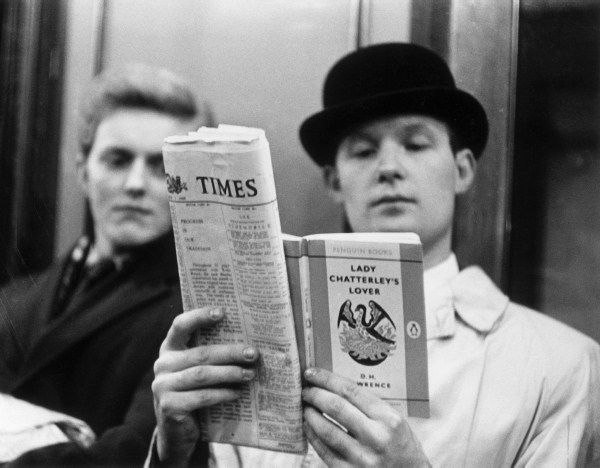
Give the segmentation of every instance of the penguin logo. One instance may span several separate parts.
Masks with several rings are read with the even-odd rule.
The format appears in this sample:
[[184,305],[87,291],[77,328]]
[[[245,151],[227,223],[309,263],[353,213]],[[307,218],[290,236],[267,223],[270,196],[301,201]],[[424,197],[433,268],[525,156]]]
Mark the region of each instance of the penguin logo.
[[409,337],[413,339],[416,339],[420,337],[421,333],[421,329],[420,325],[416,322],[415,321],[411,321],[407,323],[406,327],[406,331]]
[[392,320],[383,308],[373,300],[368,301],[369,310],[362,304],[358,304],[353,311],[351,300],[346,300],[341,306],[338,317],[337,326],[342,351],[346,353],[355,361],[363,365],[374,366],[384,361],[396,348],[396,328]]

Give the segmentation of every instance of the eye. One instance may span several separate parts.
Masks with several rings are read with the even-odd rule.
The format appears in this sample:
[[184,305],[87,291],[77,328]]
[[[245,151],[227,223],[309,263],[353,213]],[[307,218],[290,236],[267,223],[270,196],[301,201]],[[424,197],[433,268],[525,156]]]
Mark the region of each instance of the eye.
[[116,170],[126,168],[130,163],[132,159],[130,155],[124,152],[120,151],[109,151],[103,155],[102,159],[108,167]]
[[405,147],[408,151],[415,152],[423,151],[431,147],[432,143],[427,137],[423,136],[414,136],[409,138],[408,138],[404,144]]
[[352,145],[349,150],[349,154],[353,157],[361,159],[368,158],[376,154],[377,148],[372,144],[365,142],[360,142]]
[[407,143],[405,146],[407,150],[414,152],[422,151],[423,150],[427,148],[427,145],[420,144],[416,143]]
[[163,177],[165,174],[163,160],[162,155],[159,155],[148,158],[147,163],[149,168],[153,174],[159,177]]

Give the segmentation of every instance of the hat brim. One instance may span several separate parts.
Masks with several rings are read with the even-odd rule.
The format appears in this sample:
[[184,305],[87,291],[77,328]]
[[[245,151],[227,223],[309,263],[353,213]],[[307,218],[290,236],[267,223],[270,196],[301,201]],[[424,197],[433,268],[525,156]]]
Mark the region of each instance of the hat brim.
[[377,118],[393,115],[414,114],[434,117],[444,122],[455,132],[463,147],[470,148],[477,159],[481,154],[487,141],[488,131],[488,123],[485,111],[479,102],[471,95],[458,89],[440,88],[420,88],[413,90],[405,90],[397,92],[381,94],[339,105],[330,107],[307,118],[300,127],[300,140],[310,157],[320,166],[333,164],[338,144],[348,131],[355,126]]

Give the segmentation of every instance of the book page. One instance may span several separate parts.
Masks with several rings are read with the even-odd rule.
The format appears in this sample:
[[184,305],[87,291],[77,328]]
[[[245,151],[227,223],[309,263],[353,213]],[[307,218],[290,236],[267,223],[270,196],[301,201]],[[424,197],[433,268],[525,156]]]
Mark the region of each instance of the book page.
[[229,343],[243,343],[256,346],[260,351],[258,378],[245,387],[242,398],[234,402],[212,407],[205,413],[204,438],[209,441],[252,446],[274,450],[302,453],[307,449],[302,427],[300,368],[288,287],[279,216],[268,143],[262,130],[225,126],[218,129],[202,129],[187,136],[167,138],[163,150],[179,268],[184,310],[207,306],[224,308],[226,318],[222,325],[198,334],[198,344]]

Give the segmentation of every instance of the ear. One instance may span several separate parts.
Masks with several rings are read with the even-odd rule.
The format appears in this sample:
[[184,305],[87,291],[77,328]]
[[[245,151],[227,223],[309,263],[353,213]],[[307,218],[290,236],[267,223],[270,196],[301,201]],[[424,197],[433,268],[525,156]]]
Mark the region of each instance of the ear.
[[468,191],[472,185],[475,177],[477,163],[473,154],[470,149],[465,148],[458,151],[455,155],[456,174],[455,187],[455,194],[462,194]]
[[88,176],[87,159],[82,153],[78,153],[76,160],[76,167],[78,184],[86,195],[88,194]]
[[334,201],[338,203],[342,203],[343,199],[342,198],[339,178],[338,169],[334,166],[328,165],[323,167],[323,176],[324,182],[329,194]]

